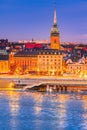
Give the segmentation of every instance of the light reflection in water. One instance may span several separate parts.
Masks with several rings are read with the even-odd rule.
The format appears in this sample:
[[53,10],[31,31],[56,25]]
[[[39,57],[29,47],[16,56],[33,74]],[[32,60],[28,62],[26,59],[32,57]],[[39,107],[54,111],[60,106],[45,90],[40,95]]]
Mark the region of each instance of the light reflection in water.
[[35,102],[34,107],[36,115],[39,115],[42,109],[42,104],[44,96],[42,93],[35,92],[29,93],[26,92],[26,96],[30,96],[31,97],[32,96]]
[[82,127],[82,129],[87,130],[87,95],[83,95],[82,97],[83,103],[84,112],[83,115],[83,122],[81,123]]
[[66,120],[65,119],[67,118],[66,111],[66,103],[68,99],[67,99],[66,95],[59,95],[58,98],[59,104],[58,109],[59,107],[58,112],[58,122],[59,128],[62,128],[63,130],[63,126],[67,125],[66,124]]
[[[9,88],[10,91],[1,91],[0,94],[0,106],[2,103],[2,107],[5,108],[3,113],[3,109],[0,109],[0,113],[2,113],[3,122],[1,123],[0,121],[0,129],[3,130],[3,125],[4,127],[4,129],[8,130],[12,129],[10,130],[87,130],[87,95],[83,94],[73,93],[62,93],[49,93],[31,92],[21,92],[11,91],[11,89]],[[5,101],[3,104],[3,100]],[[4,115],[5,112],[5,117]],[[7,118],[6,116],[7,113]],[[3,124],[5,123],[6,125]],[[6,109],[6,113],[5,111]]]
[[9,98],[9,104],[11,116],[11,118],[10,122],[12,130],[16,130],[16,127],[14,126],[16,126],[18,122],[17,123],[16,116],[17,116],[19,112],[20,106],[19,101],[20,103],[19,99],[20,101],[20,97],[19,93],[18,93],[14,91],[7,91],[7,95]]
[[83,99],[84,110],[87,110],[87,95],[85,95],[84,94]]
[[36,101],[35,107],[35,111],[36,115],[38,115],[39,116],[41,112],[42,108],[43,96],[43,95],[39,93],[37,96],[37,93],[35,97],[34,95],[35,99],[35,103]]
[[20,95],[17,93],[13,91],[11,91],[7,92],[7,93],[9,97],[9,104],[12,116],[16,116],[18,113],[20,105],[19,106]]

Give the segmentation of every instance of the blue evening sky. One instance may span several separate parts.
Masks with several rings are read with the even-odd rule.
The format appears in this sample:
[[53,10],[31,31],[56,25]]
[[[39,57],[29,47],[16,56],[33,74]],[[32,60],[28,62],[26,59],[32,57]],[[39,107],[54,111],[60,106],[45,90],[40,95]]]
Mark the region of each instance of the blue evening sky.
[[[11,41],[25,40],[29,40],[33,38],[36,40],[46,40],[44,39],[50,40],[50,32],[53,22],[54,1],[55,0],[0,0],[0,38],[8,38],[10,42]],[[71,41],[69,42],[76,41],[87,42],[87,0],[56,0],[57,15],[57,19],[58,25],[60,31],[61,41]]]

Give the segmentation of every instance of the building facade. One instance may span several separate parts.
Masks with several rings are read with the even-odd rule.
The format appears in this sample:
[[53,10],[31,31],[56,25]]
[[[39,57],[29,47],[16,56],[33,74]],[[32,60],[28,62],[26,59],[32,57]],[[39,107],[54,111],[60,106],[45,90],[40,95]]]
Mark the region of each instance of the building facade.
[[0,74],[8,74],[9,70],[9,56],[7,52],[3,50],[0,50]]
[[37,59],[38,63],[37,62],[38,66],[38,70],[37,70],[40,75],[47,75],[54,76],[62,74],[62,57],[61,53],[57,50],[43,50],[39,52],[38,57],[38,61]]
[[68,64],[67,67],[67,71],[71,73],[78,74],[76,75],[85,74],[87,73],[87,64],[77,63],[71,63],[73,64]]
[[[17,53],[13,55],[14,54],[10,54],[13,56],[10,56],[9,60],[11,71],[12,69],[12,72],[19,74],[29,73],[30,74],[46,75],[58,75],[62,74],[62,64],[63,66],[62,59],[62,55],[60,51],[53,49],[47,49],[45,50],[34,50],[30,51],[32,50],[17,52]],[[13,70],[14,69],[16,70]]]
[[14,70],[15,68],[14,73],[20,74],[31,73],[32,74],[37,72],[37,52],[35,51],[30,52],[32,51],[20,51],[22,52],[18,52],[12,56],[14,58],[10,58],[10,65],[11,67],[13,63],[14,68],[13,66]]

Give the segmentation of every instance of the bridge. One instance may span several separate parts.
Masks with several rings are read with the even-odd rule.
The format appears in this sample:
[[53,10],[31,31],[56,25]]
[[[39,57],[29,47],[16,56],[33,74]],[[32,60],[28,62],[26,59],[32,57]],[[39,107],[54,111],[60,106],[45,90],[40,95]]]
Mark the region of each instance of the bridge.
[[85,78],[59,78],[61,77],[58,78],[54,77],[56,78],[52,77],[50,77],[44,78],[46,77],[42,78],[44,77],[38,77],[36,78],[0,78],[0,80],[7,80],[11,82],[14,82],[16,86],[18,85],[19,86],[23,86],[23,90],[30,89],[34,87],[35,86],[39,86],[44,84],[45,86],[49,88],[51,85],[51,89],[52,87],[56,88],[54,87],[59,88],[63,87],[62,88],[62,89],[66,89],[67,88],[63,88],[68,86],[71,87],[77,87],[75,86],[80,87],[83,89],[83,88],[87,89],[87,79]]

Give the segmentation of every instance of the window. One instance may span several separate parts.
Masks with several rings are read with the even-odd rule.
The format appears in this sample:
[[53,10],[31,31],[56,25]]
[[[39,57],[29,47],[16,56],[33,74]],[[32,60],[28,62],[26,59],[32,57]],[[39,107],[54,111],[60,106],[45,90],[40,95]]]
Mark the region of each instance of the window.
[[55,38],[54,43],[56,43],[56,39]]

